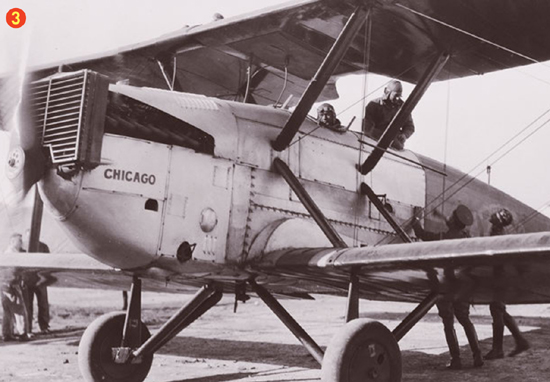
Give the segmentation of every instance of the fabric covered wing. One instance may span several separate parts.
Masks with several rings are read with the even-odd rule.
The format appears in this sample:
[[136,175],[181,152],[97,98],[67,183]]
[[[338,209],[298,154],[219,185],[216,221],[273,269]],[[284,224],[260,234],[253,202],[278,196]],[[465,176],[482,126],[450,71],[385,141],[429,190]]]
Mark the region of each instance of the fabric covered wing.
[[[88,68],[104,73],[114,81],[127,80],[131,85],[155,87],[166,89],[173,84],[174,90],[196,93],[233,100],[242,100],[246,97],[248,102],[260,104],[272,104],[279,100],[283,102],[292,94],[297,101],[320,65],[354,8],[354,1],[336,0],[315,1],[304,0],[241,16],[183,29],[152,41],[99,56],[63,63],[62,69],[66,71]],[[342,75],[365,70],[414,83],[418,81],[433,56],[443,49],[451,54],[451,58],[437,80],[475,75],[550,59],[550,40],[547,30],[547,23],[550,18],[550,2],[543,0],[400,0],[373,2],[371,34],[360,33],[335,71],[333,79]],[[327,85],[320,99],[337,98],[333,80]],[[59,69],[56,65],[37,73],[41,77]],[[365,46],[370,46],[367,56]]]
[[360,292],[362,297],[377,300],[419,302],[431,291],[465,296],[477,303],[488,303],[498,298],[510,303],[550,303],[550,233],[528,234],[391,245],[345,249],[322,248],[318,249],[307,248],[282,250],[266,254],[253,266],[265,275],[264,281],[274,290],[292,287],[312,292],[344,294],[348,287],[350,273],[353,269],[360,278]]
[[[176,259],[161,259],[147,268],[124,271],[115,269],[100,262],[84,254],[17,253],[0,255],[0,282],[8,283],[17,278],[27,280],[38,281],[46,285],[56,287],[87,288],[114,290],[130,290],[133,275],[139,276],[142,280],[142,288],[146,291],[171,293],[194,292],[199,288],[212,280],[226,280],[225,268],[212,264],[203,264],[196,262],[190,267],[183,269]],[[236,273],[232,272],[232,277]]]

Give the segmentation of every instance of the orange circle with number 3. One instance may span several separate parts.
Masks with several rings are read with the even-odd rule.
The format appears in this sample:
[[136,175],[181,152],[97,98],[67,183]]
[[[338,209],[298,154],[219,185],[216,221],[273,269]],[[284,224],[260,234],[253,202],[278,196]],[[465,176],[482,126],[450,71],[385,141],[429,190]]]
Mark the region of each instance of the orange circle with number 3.
[[6,21],[9,26],[13,28],[19,28],[23,26],[25,24],[26,20],[26,15],[24,11],[18,8],[12,8],[7,12],[6,17]]

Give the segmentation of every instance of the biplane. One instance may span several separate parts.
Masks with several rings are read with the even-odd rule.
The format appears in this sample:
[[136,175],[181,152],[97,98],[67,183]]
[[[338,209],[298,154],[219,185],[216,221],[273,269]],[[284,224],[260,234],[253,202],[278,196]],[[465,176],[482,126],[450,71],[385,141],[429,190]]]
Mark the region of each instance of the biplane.
[[[6,162],[7,174],[22,196],[36,183],[45,205],[83,255],[17,253],[0,258],[1,269],[39,272],[51,285],[124,288],[131,282],[129,310],[101,316],[86,329],[79,346],[79,365],[86,381],[145,381],[156,351],[217,303],[225,292],[234,294],[236,301],[245,301],[250,293],[257,293],[322,366],[323,381],[400,381],[402,373],[399,342],[443,295],[466,295],[473,303],[490,303],[497,292],[505,303],[549,303],[550,220],[514,198],[458,170],[408,150],[397,152],[389,145],[431,83],[550,60],[550,41],[546,32],[550,3],[540,0],[376,0],[309,0],[294,2],[255,13],[183,29],[161,38],[111,53],[28,70],[24,83],[6,76],[0,86],[2,128],[11,132],[11,148]],[[378,142],[355,132],[340,133],[319,127],[307,114],[315,102],[336,97],[335,80],[344,75],[366,71],[412,83],[416,86]],[[325,352],[278,302],[279,298],[308,298],[317,293],[347,296],[346,323]],[[475,212],[470,238],[420,243],[411,232],[411,222],[418,208],[424,210],[423,223],[428,231],[445,231],[444,211],[451,211],[461,203]],[[188,292],[199,291],[156,332],[151,335],[141,316],[141,290]],[[392,331],[379,323],[359,319],[359,298],[417,303],[417,307]],[[513,235],[488,237],[490,214],[503,205],[514,214]],[[31,249],[38,236],[31,232]]]

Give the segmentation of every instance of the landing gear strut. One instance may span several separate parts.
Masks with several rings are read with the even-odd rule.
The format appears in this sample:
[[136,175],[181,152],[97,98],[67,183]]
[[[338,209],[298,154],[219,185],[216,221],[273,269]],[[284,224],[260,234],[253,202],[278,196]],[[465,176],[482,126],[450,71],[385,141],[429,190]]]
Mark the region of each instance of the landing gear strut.
[[95,320],[85,331],[79,346],[79,366],[84,379],[89,382],[142,382],[146,378],[152,363],[154,353],[186,327],[201,316],[218,302],[222,296],[222,291],[212,285],[207,285],[201,288],[190,301],[177,312],[152,336],[140,318],[141,304],[141,281],[136,277],[133,282],[130,302],[127,312],[115,312],[104,315]]

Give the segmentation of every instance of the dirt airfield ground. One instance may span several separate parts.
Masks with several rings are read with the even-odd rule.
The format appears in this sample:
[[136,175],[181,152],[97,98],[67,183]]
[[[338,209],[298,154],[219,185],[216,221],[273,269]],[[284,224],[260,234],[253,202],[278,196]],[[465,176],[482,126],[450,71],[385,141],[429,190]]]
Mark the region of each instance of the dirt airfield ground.
[[[260,300],[253,298],[245,304],[240,304],[237,313],[233,314],[233,299],[228,295],[214,308],[161,349],[155,357],[147,382],[235,382],[318,381],[320,376],[319,367],[292,335]],[[435,311],[431,311],[400,343],[403,356],[403,381],[487,382],[492,381],[548,381],[550,377],[550,306],[517,306],[510,309],[524,329],[533,348],[516,357],[488,362],[480,369],[471,369],[471,355],[461,328],[457,326],[465,370],[451,372],[444,369],[448,356],[441,323]],[[45,381],[68,382],[83,381],[78,369],[77,355],[79,339],[86,326],[101,314],[119,309],[122,303],[121,292],[50,288],[50,297],[53,333],[46,335],[37,334],[32,342],[0,343],[0,382],[41,382]],[[284,300],[285,306],[320,345],[324,347],[341,324],[346,301],[342,298],[316,296],[317,301]],[[187,300],[188,296],[145,293],[143,317],[152,331],[156,330],[169,316]],[[411,305],[361,301],[361,316],[381,321],[391,329],[412,309]],[[471,313],[477,328],[483,350],[488,351],[491,345],[491,321],[487,307],[475,306]],[[513,349],[513,341],[508,334],[505,338],[505,351]]]

